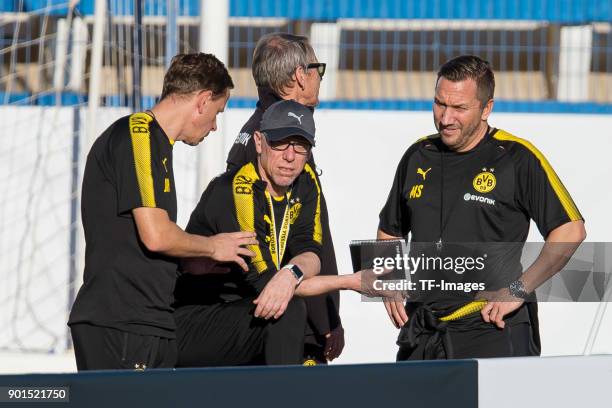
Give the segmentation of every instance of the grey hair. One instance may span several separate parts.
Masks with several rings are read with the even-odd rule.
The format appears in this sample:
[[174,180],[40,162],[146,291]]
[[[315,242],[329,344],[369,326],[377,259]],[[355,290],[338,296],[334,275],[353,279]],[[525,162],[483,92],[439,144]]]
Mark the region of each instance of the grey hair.
[[252,71],[255,82],[258,87],[268,87],[282,97],[283,90],[291,84],[293,80],[293,75],[296,69],[301,66],[305,69],[309,63],[314,62],[316,57],[313,49],[309,42],[307,37],[289,34],[290,33],[270,33],[260,38],[255,48],[253,56]]

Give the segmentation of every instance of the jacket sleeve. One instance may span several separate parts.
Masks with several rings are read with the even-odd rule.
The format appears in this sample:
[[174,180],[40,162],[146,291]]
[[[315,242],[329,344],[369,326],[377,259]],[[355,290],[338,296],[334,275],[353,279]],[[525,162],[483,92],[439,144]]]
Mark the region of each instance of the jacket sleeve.
[[[307,313],[308,323],[316,335],[322,336],[341,325],[341,321],[339,313],[340,297],[338,290],[322,295],[305,298],[307,309]],[[333,243],[329,225],[328,213],[325,198],[321,194],[321,221],[323,232],[323,243],[321,251],[321,275],[338,275],[338,271]]]

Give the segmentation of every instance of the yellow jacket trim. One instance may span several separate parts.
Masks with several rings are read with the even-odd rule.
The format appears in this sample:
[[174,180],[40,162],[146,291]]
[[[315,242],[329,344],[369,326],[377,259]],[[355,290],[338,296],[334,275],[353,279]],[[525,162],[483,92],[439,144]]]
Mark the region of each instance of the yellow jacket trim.
[[[259,178],[255,169],[252,163],[248,163],[237,172],[232,182],[232,190],[235,206],[237,220],[240,227],[241,231],[255,231],[254,193],[253,189],[253,185]],[[251,262],[258,273],[262,273],[268,269],[267,264],[258,245],[248,245],[247,248],[255,253],[255,257],[251,258]]]
[[152,171],[151,154],[150,133],[149,124],[152,120],[150,116],[144,113],[135,113],[129,117],[129,127],[133,149],[134,161],[138,185],[143,207],[156,207],[153,178]]
[[571,221],[576,221],[582,219],[581,215],[576,206],[573,200],[560,180],[552,167],[542,153],[532,144],[528,141],[515,136],[503,130],[499,130],[492,136],[497,140],[517,142],[527,148],[539,160],[552,187]]
[[303,169],[310,175],[317,189],[317,200],[316,209],[314,219],[313,240],[322,245],[322,228],[320,216],[320,208],[321,190],[315,173],[309,164],[307,163]]

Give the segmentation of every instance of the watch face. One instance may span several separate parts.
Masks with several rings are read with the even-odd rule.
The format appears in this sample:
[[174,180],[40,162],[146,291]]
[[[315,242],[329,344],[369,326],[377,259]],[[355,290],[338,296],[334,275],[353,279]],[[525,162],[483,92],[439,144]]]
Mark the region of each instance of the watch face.
[[510,292],[512,296],[521,298],[525,298],[527,294],[524,288],[524,287],[523,283],[519,280],[512,282],[509,287]]
[[296,265],[292,265],[291,269],[294,274],[298,280],[302,278],[304,274],[303,273],[300,268]]

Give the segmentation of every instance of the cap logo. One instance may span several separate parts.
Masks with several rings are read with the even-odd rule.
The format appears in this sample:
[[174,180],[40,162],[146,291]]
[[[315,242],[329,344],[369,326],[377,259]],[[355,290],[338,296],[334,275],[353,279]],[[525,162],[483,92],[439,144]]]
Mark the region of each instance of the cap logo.
[[299,116],[292,112],[288,112],[287,115],[287,116],[296,118],[301,126],[301,123],[302,125],[301,119],[304,115],[303,114]]

